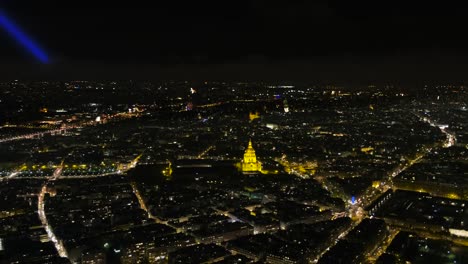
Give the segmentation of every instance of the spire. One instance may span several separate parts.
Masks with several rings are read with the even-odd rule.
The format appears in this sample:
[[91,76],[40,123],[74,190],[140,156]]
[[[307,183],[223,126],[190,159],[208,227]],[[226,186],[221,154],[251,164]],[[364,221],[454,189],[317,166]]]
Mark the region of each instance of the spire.
[[253,148],[251,139],[249,139],[248,149],[249,148]]

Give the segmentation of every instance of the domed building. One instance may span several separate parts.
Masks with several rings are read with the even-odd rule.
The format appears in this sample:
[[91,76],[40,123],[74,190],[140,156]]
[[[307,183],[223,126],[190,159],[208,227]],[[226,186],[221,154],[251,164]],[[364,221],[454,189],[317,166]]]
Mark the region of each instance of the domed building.
[[260,162],[258,161],[257,160],[256,154],[254,148],[253,148],[251,140],[249,140],[249,143],[244,155],[243,159],[240,164],[240,170],[245,174],[252,174],[260,172],[262,170],[262,166]]

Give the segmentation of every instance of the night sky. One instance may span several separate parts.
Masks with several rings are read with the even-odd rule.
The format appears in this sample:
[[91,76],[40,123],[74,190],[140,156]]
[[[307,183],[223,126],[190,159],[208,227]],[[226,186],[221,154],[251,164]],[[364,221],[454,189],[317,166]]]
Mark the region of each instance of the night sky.
[[1,10],[6,14],[47,52],[52,61],[44,66],[18,45],[8,34],[0,29],[0,60],[1,79],[29,78],[71,78],[204,79],[257,79],[341,81],[461,81],[466,80],[468,65],[467,8],[443,1],[436,4],[409,4],[404,1],[273,1],[269,0],[235,1],[147,1],[153,4],[116,3],[100,4],[77,1],[38,1],[4,0],[0,3]]

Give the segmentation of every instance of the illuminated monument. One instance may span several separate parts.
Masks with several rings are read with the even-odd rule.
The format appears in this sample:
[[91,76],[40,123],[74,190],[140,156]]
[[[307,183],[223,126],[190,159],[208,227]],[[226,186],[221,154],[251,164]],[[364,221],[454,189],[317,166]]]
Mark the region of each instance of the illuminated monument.
[[244,157],[239,166],[241,171],[245,174],[251,174],[256,173],[261,171],[262,167],[261,168],[261,163],[257,160],[256,156],[255,151],[253,148],[251,140],[250,140],[247,148],[244,154]]
[[258,112],[252,113],[254,112],[250,112],[249,115],[249,119],[251,122],[256,119],[260,118],[260,114]]

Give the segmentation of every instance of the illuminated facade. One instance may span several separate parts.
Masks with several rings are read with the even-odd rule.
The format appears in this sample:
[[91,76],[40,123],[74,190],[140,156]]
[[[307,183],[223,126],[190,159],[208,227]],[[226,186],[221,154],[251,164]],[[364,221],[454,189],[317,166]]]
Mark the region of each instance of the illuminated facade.
[[244,154],[244,157],[240,165],[240,168],[242,172],[246,174],[260,172],[262,168],[261,163],[257,160],[255,151],[250,140],[247,148]]
[[173,171],[172,168],[172,163],[170,162],[168,162],[168,166],[165,168],[164,169],[162,172],[163,176],[167,177],[166,178],[166,179],[170,179]]
[[285,99],[283,102],[283,104],[284,112],[287,113],[289,112],[289,108],[287,100]]
[[252,121],[258,118],[260,118],[260,116],[258,112],[252,113],[253,112],[249,113],[249,120]]

